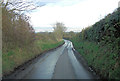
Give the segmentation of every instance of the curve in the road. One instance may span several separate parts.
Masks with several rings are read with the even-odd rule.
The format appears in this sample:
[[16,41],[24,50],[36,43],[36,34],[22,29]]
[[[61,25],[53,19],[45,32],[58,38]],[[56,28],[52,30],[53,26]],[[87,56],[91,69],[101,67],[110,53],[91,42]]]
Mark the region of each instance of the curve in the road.
[[63,40],[65,41],[65,44],[58,48],[45,54],[37,60],[37,62],[30,65],[24,70],[16,74],[14,78],[17,79],[93,79],[96,77],[93,77],[93,76],[88,70],[84,68],[82,64],[77,60],[72,49],[74,49],[72,44],[73,43],[67,40]]

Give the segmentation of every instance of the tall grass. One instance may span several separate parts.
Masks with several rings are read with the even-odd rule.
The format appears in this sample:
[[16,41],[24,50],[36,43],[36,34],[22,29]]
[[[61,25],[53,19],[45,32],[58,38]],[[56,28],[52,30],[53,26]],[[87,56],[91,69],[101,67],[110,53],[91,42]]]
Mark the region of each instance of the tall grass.
[[15,47],[17,48],[11,49],[8,51],[3,52],[3,57],[2,55],[3,59],[2,57],[3,63],[2,67],[3,69],[3,75],[8,74],[12,71],[14,71],[15,67],[16,68],[25,62],[33,58],[37,55],[42,53],[43,52],[56,47],[62,44],[64,41],[56,42],[51,42],[49,41],[45,42],[47,41],[37,40],[34,45],[35,46],[31,45],[33,46],[27,46],[23,48]]

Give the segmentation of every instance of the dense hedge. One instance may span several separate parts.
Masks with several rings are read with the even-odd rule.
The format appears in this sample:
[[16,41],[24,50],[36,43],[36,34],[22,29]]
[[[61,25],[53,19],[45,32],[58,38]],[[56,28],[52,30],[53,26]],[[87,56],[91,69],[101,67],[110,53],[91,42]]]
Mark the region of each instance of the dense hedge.
[[109,14],[104,18],[97,22],[93,25],[84,29],[79,33],[71,39],[75,48],[87,61],[90,67],[91,66],[96,72],[96,73],[100,75],[102,77],[100,78],[115,79],[120,79],[120,8],[118,8],[111,14]]
[[82,32],[80,32],[79,37],[80,39],[84,40],[93,41],[97,43],[104,42],[104,44],[107,44],[115,46],[117,48],[116,51],[117,49],[120,54],[120,45],[119,47],[120,43],[120,8],[116,9],[112,14],[108,14],[105,18],[97,22],[93,25],[92,26],[82,30]]
[[82,35],[83,33],[84,34],[83,38],[88,40],[93,41],[100,42],[98,41],[104,40],[105,36],[112,37],[110,38],[115,37],[116,38],[120,37],[120,32],[119,34],[120,29],[119,25],[120,27],[120,8],[119,8],[111,14],[108,15],[103,19],[97,22],[93,25],[92,26],[85,29],[81,32],[82,34],[80,34],[80,38]]

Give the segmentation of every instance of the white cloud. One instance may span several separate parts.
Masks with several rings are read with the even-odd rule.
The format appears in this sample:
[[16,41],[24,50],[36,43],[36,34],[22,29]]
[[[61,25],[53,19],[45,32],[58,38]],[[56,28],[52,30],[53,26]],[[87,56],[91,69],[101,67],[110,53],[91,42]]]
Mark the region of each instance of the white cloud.
[[109,13],[113,12],[113,10],[115,10],[118,6],[118,1],[120,0],[62,0],[60,1],[56,0],[56,3],[50,3],[45,6],[44,6],[40,8],[35,12],[31,13],[31,20],[34,27],[51,27],[53,23],[55,23],[57,21],[63,22],[68,28],[68,31],[72,30],[76,31],[78,30],[82,30],[82,28],[86,27],[93,24],[97,21],[99,20]]

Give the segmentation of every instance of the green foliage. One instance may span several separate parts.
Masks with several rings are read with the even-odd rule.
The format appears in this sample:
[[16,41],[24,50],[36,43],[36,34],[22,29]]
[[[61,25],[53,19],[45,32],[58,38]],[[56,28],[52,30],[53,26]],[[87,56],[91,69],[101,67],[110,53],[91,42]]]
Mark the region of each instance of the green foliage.
[[120,27],[119,29],[120,25],[120,8],[118,8],[117,11],[115,11],[111,14],[108,15],[103,19],[99,21],[90,27],[86,28],[87,29],[82,30],[81,34],[79,36],[81,39],[86,40],[92,41],[99,42],[103,40],[106,42],[104,43],[110,43],[117,40],[115,39],[120,37],[119,30],[120,32]]
[[75,36],[77,34],[75,32],[71,31],[69,32],[65,32],[63,35],[64,40],[65,39],[69,39]]
[[14,54],[14,52],[13,51],[9,51],[7,55],[10,56]]
[[90,67],[91,65],[92,67],[96,72],[98,74],[102,77],[100,78],[113,79],[120,79],[120,8],[119,8],[111,14],[108,15],[103,19],[97,22],[93,25],[85,29],[84,29],[78,34],[72,38],[71,39],[75,48],[87,61]]
[[94,70],[95,68],[96,73],[100,75],[102,78],[113,79],[120,79],[120,69],[119,71],[120,67],[119,62],[120,64],[118,57],[117,52],[114,48],[113,52],[111,49],[113,48],[109,49],[111,48],[106,45],[104,46],[99,45],[94,42],[84,41],[78,41],[74,39],[70,40],[72,41],[75,48],[85,59],[88,63],[88,65],[93,67]]
[[50,49],[53,48],[57,47],[57,46],[62,44],[64,41],[62,41],[58,42],[53,40],[53,41],[50,40],[49,42],[47,39],[47,42],[44,38],[44,40],[40,40],[36,41],[36,46],[40,47],[41,49],[41,51],[45,51]]

